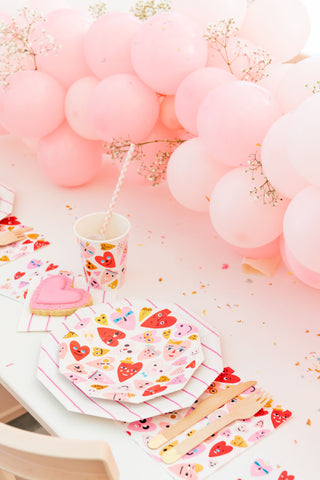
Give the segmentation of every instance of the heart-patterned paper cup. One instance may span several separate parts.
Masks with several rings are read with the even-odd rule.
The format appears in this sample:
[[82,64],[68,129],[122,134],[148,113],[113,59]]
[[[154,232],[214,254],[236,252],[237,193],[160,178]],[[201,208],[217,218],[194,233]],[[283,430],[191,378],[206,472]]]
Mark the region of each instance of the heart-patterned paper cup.
[[105,234],[101,235],[100,231],[105,218],[106,212],[98,212],[83,216],[77,220],[74,226],[74,231],[80,248],[80,252],[83,268],[88,285],[93,288],[102,289],[107,291],[117,289],[123,285],[126,271],[128,242],[130,223],[127,218],[117,213],[113,213],[107,226]]

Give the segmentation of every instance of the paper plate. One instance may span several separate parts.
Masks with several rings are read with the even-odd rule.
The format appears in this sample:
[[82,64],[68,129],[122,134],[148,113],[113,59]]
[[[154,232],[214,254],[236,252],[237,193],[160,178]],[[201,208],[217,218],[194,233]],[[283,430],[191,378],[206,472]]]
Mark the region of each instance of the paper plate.
[[203,361],[202,347],[198,328],[186,322],[184,312],[173,312],[173,307],[165,305],[161,309],[152,308],[142,300],[136,300],[129,305],[122,306],[107,304],[102,304],[80,309],[71,317],[68,324],[71,331],[59,339],[59,368],[61,373],[87,395],[91,397],[123,401],[130,403],[140,403],[164,394],[168,394],[182,389]]
[[[76,383],[72,384],[59,370],[59,339],[75,330],[78,320],[81,324],[80,310],[78,314],[79,318],[76,323],[74,318],[70,321],[71,316],[55,329],[47,334],[41,347],[37,376],[39,380],[58,400],[69,411],[129,422],[140,420],[164,413],[173,412],[192,405],[197,398],[204,392],[218,374],[222,371],[223,367],[220,345],[220,338],[216,329],[208,324],[181,305],[176,304],[172,306],[172,314],[182,318],[184,323],[197,327],[199,331],[204,358],[200,366],[187,383],[181,390],[136,404],[130,404],[125,402],[103,399],[96,399],[89,396],[80,390]],[[154,310],[160,310],[169,306],[152,299],[145,299],[145,305]],[[112,306],[121,308],[135,304],[136,299],[127,298]]]

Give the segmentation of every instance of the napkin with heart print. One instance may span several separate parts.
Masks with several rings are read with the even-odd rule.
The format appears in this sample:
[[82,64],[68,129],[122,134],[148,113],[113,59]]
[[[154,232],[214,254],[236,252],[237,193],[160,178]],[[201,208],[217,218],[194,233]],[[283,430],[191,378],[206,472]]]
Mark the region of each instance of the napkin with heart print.
[[5,185],[0,183],[0,220],[7,216],[12,212],[14,200],[14,191]]
[[[202,480],[220,468],[235,457],[260,441],[289,419],[292,415],[291,411],[271,401],[266,406],[260,409],[255,416],[247,420],[236,421],[209,438],[172,465],[168,465],[162,462],[161,457],[165,446],[157,450],[150,450],[147,446],[148,440],[158,434],[188,414],[191,409],[185,409],[143,420],[124,424],[124,429],[142,448],[158,462],[176,479]],[[239,376],[230,367],[226,367],[223,371],[212,383],[199,399],[201,401],[217,392],[241,381]],[[217,418],[223,413],[227,413],[232,407],[233,401],[230,401],[215,412],[203,419],[188,430],[169,442],[173,446],[182,441]],[[264,465],[253,465],[252,472],[263,471]],[[197,400],[191,408],[196,408]]]
[[[26,232],[26,239],[22,241],[13,243],[9,245],[0,247],[0,266],[5,265],[12,261],[22,257],[27,254],[36,252],[37,250],[50,244],[44,237],[44,236],[38,233],[31,231],[33,232]],[[11,231],[21,228],[26,226],[15,216],[8,216],[0,220],[0,232]]]

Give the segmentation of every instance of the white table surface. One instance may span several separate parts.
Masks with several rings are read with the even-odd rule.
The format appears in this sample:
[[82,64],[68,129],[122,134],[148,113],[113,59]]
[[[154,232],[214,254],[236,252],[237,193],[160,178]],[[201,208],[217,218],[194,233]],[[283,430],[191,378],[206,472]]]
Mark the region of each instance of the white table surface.
[[[319,292],[307,287],[290,275],[282,265],[273,278],[243,275],[240,270],[240,258],[214,232],[207,214],[187,211],[174,200],[165,185],[158,188],[136,186],[125,183],[118,202],[117,211],[129,217],[132,224],[128,257],[127,280],[122,292],[124,296],[146,296],[163,298],[183,304],[217,327],[221,334],[224,364],[233,368],[246,379],[256,379],[273,397],[275,402],[293,411],[294,418],[267,438],[241,455],[215,474],[216,480],[238,480],[240,471],[254,452],[296,476],[296,480],[313,479],[318,471],[318,460],[320,421],[320,381],[311,360],[312,352],[320,353]],[[0,295],[0,380],[16,397],[51,433],[66,437],[90,439],[105,439],[110,443],[121,471],[121,479],[128,480],[132,478],[168,480],[170,476],[147,455],[112,421],[68,412],[46,389],[36,378],[40,344],[47,333],[17,333],[17,325],[23,305]],[[18,139],[4,135],[0,140],[0,181],[16,190],[16,198],[14,214],[46,235],[51,245],[38,251],[36,257],[58,262],[66,269],[81,273],[77,247],[72,231],[73,222],[81,215],[106,208],[117,178],[115,168],[106,163],[98,177],[87,186],[71,189],[63,189],[52,184],[42,173],[37,165],[35,154]],[[17,269],[22,259],[0,268],[0,281]]]

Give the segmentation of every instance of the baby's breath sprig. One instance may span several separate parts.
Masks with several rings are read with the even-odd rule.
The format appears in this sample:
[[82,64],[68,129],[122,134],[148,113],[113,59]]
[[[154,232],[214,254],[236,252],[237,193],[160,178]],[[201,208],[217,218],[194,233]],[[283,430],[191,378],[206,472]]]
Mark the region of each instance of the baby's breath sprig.
[[[223,60],[231,74],[234,74],[233,65],[237,58],[242,57],[246,65],[242,70],[242,74],[240,80],[250,81],[255,83],[260,81],[266,74],[265,69],[272,61],[271,56],[266,50],[259,48],[253,51],[250,50],[247,44],[236,38],[240,29],[235,25],[235,20],[232,18],[228,20],[222,20],[213,25],[211,23],[207,28],[207,32],[205,36],[211,47]],[[231,40],[234,44],[231,52],[229,48]]]
[[310,89],[313,94],[316,94],[320,92],[320,80],[318,80],[315,84],[311,85],[307,84],[305,84],[305,87]]
[[99,1],[89,6],[88,10],[91,15],[95,20],[104,15],[108,13],[108,10],[107,3],[103,1]]
[[34,69],[37,70],[37,56],[41,54],[46,54],[51,51],[57,51],[60,47],[51,35],[47,34],[44,25],[46,21],[45,17],[35,10],[28,7],[24,7],[17,11],[17,17],[11,19],[10,23],[2,22],[0,25],[0,82],[4,89],[9,83],[9,79],[12,74],[27,68],[27,57],[32,59]]
[[[139,143],[136,143],[131,159],[132,162],[139,162],[137,173],[142,176],[152,184],[152,186],[156,186],[163,182],[166,178],[166,173],[168,162],[172,154],[176,147],[185,141],[185,140],[177,138],[173,140],[163,139],[152,140]],[[106,149],[106,154],[109,155],[112,160],[117,160],[121,163],[128,153],[131,143],[129,139],[124,139],[121,138],[117,139],[113,139],[110,143],[105,145]],[[162,144],[164,148],[158,151],[153,162],[149,163],[145,161],[146,156],[143,150],[143,146],[150,144],[155,144],[157,143]]]
[[130,10],[136,17],[143,21],[145,21],[150,17],[158,13],[162,12],[166,12],[171,10],[171,0],[138,0],[134,6]]
[[254,196],[256,200],[262,199],[265,205],[271,205],[275,208],[279,202],[283,200],[263,172],[262,163],[258,157],[257,152],[249,156],[248,164],[249,168],[245,171],[250,173],[252,181],[255,181],[257,176],[262,176],[262,183],[258,187],[254,186],[252,190],[250,190],[250,194]]

